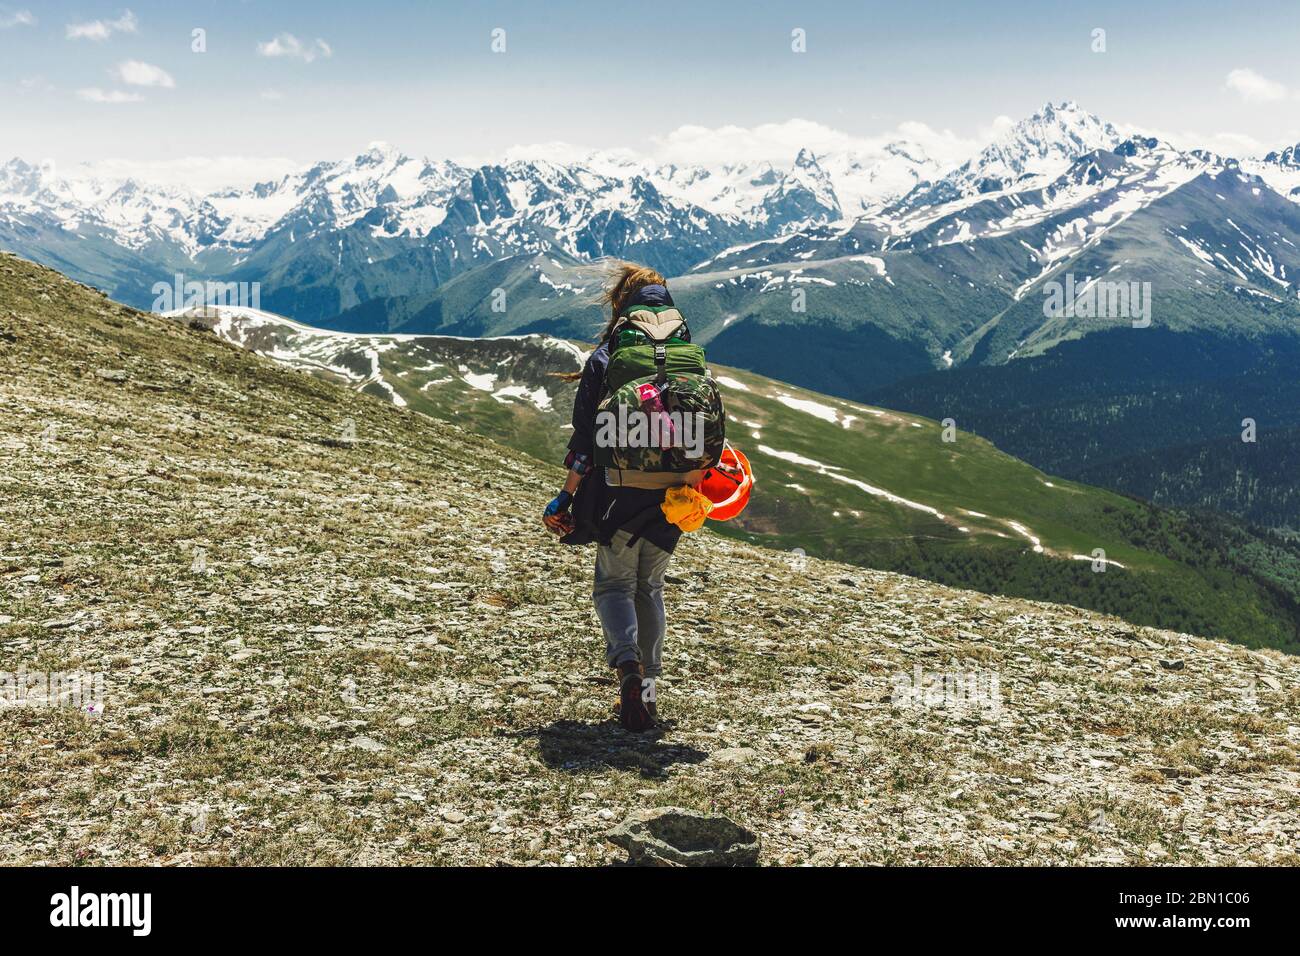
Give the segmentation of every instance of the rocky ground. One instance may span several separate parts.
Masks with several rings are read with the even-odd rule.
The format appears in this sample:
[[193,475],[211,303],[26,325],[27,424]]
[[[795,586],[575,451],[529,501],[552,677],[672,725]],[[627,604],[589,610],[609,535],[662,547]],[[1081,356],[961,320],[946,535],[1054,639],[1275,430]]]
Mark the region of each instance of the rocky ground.
[[[670,628],[659,708],[669,723],[655,736],[627,735],[609,718],[613,692],[588,594],[592,552],[555,545],[536,518],[560,477],[557,470],[453,427],[273,365],[181,324],[127,310],[49,271],[0,255],[0,672],[102,672],[103,708],[5,706],[0,712],[0,862],[38,864],[603,864],[625,858],[603,835],[632,812],[666,804],[723,813],[761,836],[763,864],[1295,863],[1300,860],[1300,662],[1291,657],[1147,629],[1066,607],[999,598],[751,547],[704,532],[685,539],[670,571]],[[904,686],[973,677],[986,696],[973,701],[929,687],[909,700]]]

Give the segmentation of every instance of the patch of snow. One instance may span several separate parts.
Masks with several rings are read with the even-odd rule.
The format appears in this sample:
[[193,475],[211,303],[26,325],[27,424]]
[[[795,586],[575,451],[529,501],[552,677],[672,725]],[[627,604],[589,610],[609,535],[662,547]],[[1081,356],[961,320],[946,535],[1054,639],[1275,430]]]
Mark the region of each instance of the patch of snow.
[[1123,569],[1127,566],[1117,561],[1109,559],[1095,558],[1093,556],[1084,554],[1074,554],[1070,556],[1073,560],[1090,562],[1099,561],[1107,565],[1111,565]]
[[811,400],[795,398],[787,395],[779,395],[776,400],[788,407],[809,414],[833,424],[838,423],[838,413],[833,407]]
[[781,451],[765,445],[759,445],[758,450],[763,454],[799,465],[815,469],[819,474],[853,486],[874,497],[878,497],[904,507],[930,514],[941,520],[946,520],[945,515],[930,506],[901,497],[886,490],[841,473],[839,466],[831,466],[792,452]]
[[505,403],[506,399],[518,399],[529,402],[542,411],[550,410],[553,402],[543,387],[531,390],[522,385],[508,385],[494,392],[492,397],[499,402]]
[[464,381],[474,389],[491,392],[495,387],[497,377],[496,373],[472,373],[467,366],[462,365],[458,368]]
[[1038,553],[1042,553],[1044,549],[1039,538],[1032,533],[1029,529],[1019,522],[1008,520],[1007,524],[1018,533],[1027,538],[1031,543],[1033,550]]

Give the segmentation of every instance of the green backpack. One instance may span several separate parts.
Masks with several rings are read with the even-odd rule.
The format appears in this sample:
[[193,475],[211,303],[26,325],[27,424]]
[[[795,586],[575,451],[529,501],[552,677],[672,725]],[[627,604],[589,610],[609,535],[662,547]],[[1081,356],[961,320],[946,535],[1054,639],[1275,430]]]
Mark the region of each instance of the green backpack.
[[[717,384],[708,373],[704,349],[681,337],[686,327],[680,312],[674,306],[633,306],[625,313],[611,343],[611,356],[606,372],[604,397],[597,407],[594,463],[603,467],[643,473],[664,473],[664,485],[671,483],[671,475],[705,469],[717,463],[721,455],[725,437],[725,412]],[[648,478],[645,474],[629,483]]]

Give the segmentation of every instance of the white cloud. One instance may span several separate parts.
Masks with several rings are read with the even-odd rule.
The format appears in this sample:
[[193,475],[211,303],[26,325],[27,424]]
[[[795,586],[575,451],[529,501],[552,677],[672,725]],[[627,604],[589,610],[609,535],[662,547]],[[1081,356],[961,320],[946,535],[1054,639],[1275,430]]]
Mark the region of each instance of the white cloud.
[[284,97],[282,93],[273,89],[265,89],[260,94],[261,99],[268,101],[278,101],[283,100]]
[[332,47],[324,40],[319,38],[309,42],[302,41],[290,33],[281,33],[269,41],[259,42],[257,48],[260,55],[268,57],[284,57],[298,59],[308,63],[318,58],[328,58],[332,56]]
[[885,134],[868,137],[855,136],[810,120],[792,119],[784,122],[745,127],[730,125],[712,128],[690,125],[680,127],[654,140],[656,152],[663,161],[717,163],[733,162],[739,157],[749,160],[765,160],[775,163],[789,163],[803,147],[818,155],[829,153],[852,153],[869,156],[881,153],[887,144],[901,140],[915,142],[937,159],[966,155],[972,145],[947,131],[936,131],[923,123],[910,121]]
[[7,29],[19,26],[36,26],[37,18],[28,10],[14,10],[4,7],[0,7],[0,29]]
[[989,144],[1012,130],[1016,124],[1016,120],[1004,114],[995,117],[991,124],[980,129],[980,138]]
[[[616,161],[714,165],[767,161],[776,166],[789,166],[802,148],[808,148],[816,155],[851,153],[864,160],[885,156],[884,147],[902,142],[918,145],[921,152],[943,164],[960,162],[984,145],[991,134],[983,129],[975,139],[965,139],[948,130],[938,130],[918,121],[904,121],[893,129],[873,136],[853,135],[811,120],[792,119],[749,127],[730,125],[715,127],[686,125],[650,139],[646,147],[635,150],[601,148],[601,154]],[[544,158],[561,163],[581,160],[592,155],[592,149],[561,142],[513,146],[505,152],[505,160],[520,158]]]
[[1283,84],[1269,79],[1249,68],[1238,68],[1229,72],[1224,80],[1226,88],[1235,92],[1246,102],[1274,102],[1288,98],[1288,90]]
[[88,102],[108,104],[117,104],[140,101],[143,99],[139,94],[120,90],[105,90],[97,88],[85,88],[77,90],[77,96],[81,99]]
[[135,60],[127,60],[117,65],[113,72],[118,79],[127,85],[153,87],[173,88],[175,83],[171,75],[161,68],[151,64]]
[[115,20],[98,20],[66,24],[66,35],[67,39],[89,39],[95,41],[105,41],[114,33],[137,33],[138,22],[133,12],[127,9]]
[[1247,134],[1225,131],[1220,131],[1201,138],[1202,142],[1208,149],[1225,156],[1242,159],[1261,154],[1268,151],[1268,147],[1257,139]]
[[[1144,126],[1140,127],[1129,124],[1117,124],[1117,128],[1125,138],[1138,135],[1154,137],[1183,151],[1198,149],[1207,150],[1224,157],[1241,160],[1262,155],[1275,147],[1263,142],[1248,134],[1230,131],[1207,132],[1191,130],[1169,130]],[[1296,141],[1295,136],[1284,130],[1281,141],[1288,144]]]
[[305,167],[303,162],[281,157],[218,156],[191,156],[172,159],[139,159],[114,158],[76,165],[69,178],[92,178],[110,181],[119,181],[127,179],[206,193],[237,187],[245,188],[257,183],[278,180]]

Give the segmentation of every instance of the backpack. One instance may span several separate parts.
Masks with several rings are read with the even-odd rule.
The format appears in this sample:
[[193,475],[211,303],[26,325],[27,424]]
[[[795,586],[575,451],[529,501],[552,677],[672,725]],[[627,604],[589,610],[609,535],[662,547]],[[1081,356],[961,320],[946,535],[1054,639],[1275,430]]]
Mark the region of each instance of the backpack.
[[596,409],[594,464],[606,468],[637,473],[621,483],[666,487],[678,482],[674,476],[706,469],[719,461],[725,440],[725,412],[718,386],[709,374],[703,348],[689,341],[689,333],[681,313],[672,305],[635,305],[628,308],[612,335],[610,359],[606,371],[603,396]]

